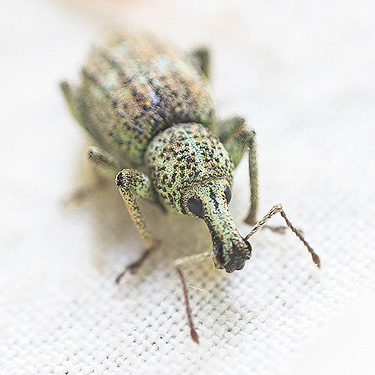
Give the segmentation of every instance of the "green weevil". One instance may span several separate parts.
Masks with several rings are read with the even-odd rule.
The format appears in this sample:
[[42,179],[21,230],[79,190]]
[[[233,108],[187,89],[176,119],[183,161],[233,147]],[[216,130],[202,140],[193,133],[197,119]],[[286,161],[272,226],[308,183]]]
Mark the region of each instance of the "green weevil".
[[[316,265],[320,265],[319,258],[303,237],[302,232],[291,224],[280,204],[276,205],[257,223],[258,195],[258,179],[255,131],[248,128],[243,118],[235,117],[220,121],[216,118],[209,83],[209,53],[207,49],[198,49],[190,54],[183,54],[151,35],[139,35],[123,32],[112,32],[94,46],[81,72],[81,83],[74,87],[64,81],[60,85],[72,115],[77,121],[92,137],[100,147],[89,147],[88,156],[97,166],[104,167],[112,174],[132,219],[145,243],[145,250],[138,260],[127,266],[117,278],[118,282],[126,271],[135,271],[158,243],[151,234],[138,204],[138,198],[149,200],[166,210],[171,210],[204,220],[212,236],[213,250],[176,260],[176,267],[182,283],[191,337],[198,344],[198,336],[192,321],[186,286],[182,270],[183,264],[199,262],[211,257],[216,268],[224,269],[229,273],[243,268],[245,263],[252,256],[252,249],[248,239],[264,225],[275,213],[280,213],[288,226],[300,239],[308,249]],[[227,206],[231,199],[231,190],[233,171],[245,153],[248,152],[250,185],[250,210],[244,222],[254,226],[247,236],[241,237]]]

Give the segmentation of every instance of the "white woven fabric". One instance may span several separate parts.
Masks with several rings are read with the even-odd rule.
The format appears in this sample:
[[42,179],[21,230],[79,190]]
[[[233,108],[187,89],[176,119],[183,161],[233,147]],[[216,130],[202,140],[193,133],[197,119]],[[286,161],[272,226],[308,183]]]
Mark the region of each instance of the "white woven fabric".
[[[5,12],[7,32],[1,32],[2,58],[0,68],[2,87],[1,187],[0,308],[0,373],[5,375],[62,374],[276,374],[320,322],[328,324],[344,305],[375,285],[374,177],[374,75],[373,70],[375,34],[367,2],[348,2],[344,8],[341,2],[321,14],[322,3],[270,5],[255,2],[250,12],[243,3],[237,3],[237,25],[220,44],[214,43],[214,89],[221,116],[241,112],[258,131],[262,214],[275,203],[282,202],[291,222],[304,230],[307,239],[321,257],[322,270],[316,269],[304,247],[293,234],[278,235],[262,229],[252,240],[254,256],[242,271],[230,275],[214,269],[208,262],[186,271],[193,314],[202,345],[195,345],[189,337],[181,289],[173,264],[175,258],[208,249],[211,243],[204,223],[180,216],[166,216],[150,205],[143,204],[151,229],[162,242],[161,248],[150,257],[137,276],[126,278],[120,287],[114,284],[115,277],[125,264],[137,258],[143,245],[115,187],[112,183],[80,210],[64,210],[60,203],[66,193],[87,182],[87,168],[81,165],[85,149],[83,133],[70,117],[57,87],[58,79],[68,76],[73,79],[87,50],[92,33],[56,8],[19,0]],[[241,222],[248,208],[247,164],[242,162],[236,174],[231,210],[242,234],[251,229]],[[214,38],[215,27],[208,26],[207,32]],[[273,224],[282,224],[281,219],[274,218]]]

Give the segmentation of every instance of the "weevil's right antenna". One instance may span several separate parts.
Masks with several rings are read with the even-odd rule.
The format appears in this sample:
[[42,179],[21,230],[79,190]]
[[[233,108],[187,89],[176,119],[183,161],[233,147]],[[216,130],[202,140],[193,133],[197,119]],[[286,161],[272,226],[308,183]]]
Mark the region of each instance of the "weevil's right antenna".
[[272,207],[270,211],[255,225],[249,233],[244,239],[246,241],[260,229],[264,226],[267,221],[273,216],[278,213],[282,216],[285,221],[287,225],[292,231],[302,242],[306,247],[312,257],[313,261],[319,269],[321,264],[319,257],[305,239],[303,235],[301,230],[293,226],[287,217],[283,208],[281,204],[277,204]]
[[184,297],[186,310],[188,319],[188,323],[190,328],[190,335],[192,339],[195,343],[199,344],[199,337],[195,329],[195,327],[192,319],[191,312],[186,284],[184,275],[180,267],[181,266],[176,266],[177,271],[179,275],[183,287],[183,291]]

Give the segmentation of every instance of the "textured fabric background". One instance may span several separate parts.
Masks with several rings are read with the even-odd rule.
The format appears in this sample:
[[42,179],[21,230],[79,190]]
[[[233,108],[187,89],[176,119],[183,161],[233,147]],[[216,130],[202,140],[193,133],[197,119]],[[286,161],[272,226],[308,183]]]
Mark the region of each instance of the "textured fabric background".
[[[2,134],[1,138],[0,335],[0,374],[8,374],[228,374],[277,374],[320,324],[330,325],[347,304],[373,288],[375,283],[374,220],[375,213],[374,136],[375,97],[373,4],[365,1],[329,2],[251,2],[251,8],[244,2],[175,2],[165,1],[156,6],[125,4],[118,10],[116,20],[158,29],[183,48],[202,42],[210,43],[213,51],[213,85],[220,116],[242,113],[258,131],[262,215],[276,202],[282,202],[292,222],[303,229],[307,238],[322,258],[322,270],[317,270],[303,246],[290,232],[282,236],[263,230],[252,239],[254,255],[243,271],[229,275],[214,269],[210,262],[186,270],[193,314],[201,342],[199,347],[190,340],[179,280],[173,268],[173,259],[209,249],[210,239],[203,222],[178,216],[165,216],[151,205],[143,204],[151,229],[163,243],[135,277],[126,277],[121,286],[114,285],[115,277],[125,264],[135,259],[144,247],[113,183],[80,208],[65,210],[60,202],[69,192],[90,182],[90,173],[84,161],[85,135],[69,115],[57,86],[61,78],[75,79],[98,24],[89,23],[55,3],[16,1],[2,5],[1,60],[0,64]],[[231,210],[242,234],[251,229],[241,222],[248,209],[247,164],[242,162],[236,173]],[[98,20],[98,5],[92,6],[91,20]],[[282,224],[281,219],[275,217],[273,224]],[[108,17],[111,11],[106,8],[102,15]]]

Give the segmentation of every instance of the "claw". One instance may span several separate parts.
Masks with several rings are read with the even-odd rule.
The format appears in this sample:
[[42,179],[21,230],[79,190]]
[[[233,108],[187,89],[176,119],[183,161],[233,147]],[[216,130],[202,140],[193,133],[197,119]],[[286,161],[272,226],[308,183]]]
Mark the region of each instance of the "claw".
[[121,280],[125,275],[128,272],[132,274],[136,274],[139,268],[148,257],[152,251],[153,250],[159,246],[160,242],[159,240],[156,240],[153,246],[143,251],[143,252],[139,258],[135,261],[125,266],[124,270],[119,274],[118,275],[115,280],[116,283],[119,284]]

